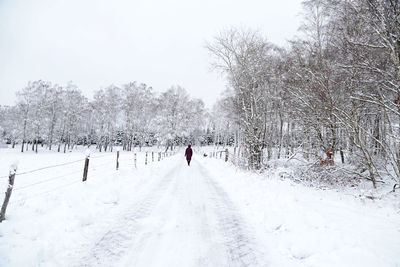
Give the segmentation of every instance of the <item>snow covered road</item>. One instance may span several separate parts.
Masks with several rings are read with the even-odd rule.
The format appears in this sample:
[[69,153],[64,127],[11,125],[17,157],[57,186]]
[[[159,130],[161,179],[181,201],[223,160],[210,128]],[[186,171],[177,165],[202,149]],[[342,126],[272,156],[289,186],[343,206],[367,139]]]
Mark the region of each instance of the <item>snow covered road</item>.
[[[191,167],[187,166],[182,153],[169,158],[144,165],[144,154],[138,154],[138,169],[133,166],[132,153],[122,152],[120,169],[115,171],[115,154],[94,155],[91,160],[88,181],[81,183],[83,161],[16,177],[16,183],[5,221],[0,224],[0,266],[163,266],[184,267],[211,266],[349,266],[400,266],[400,220],[398,196],[381,200],[362,199],[332,190],[320,190],[297,184],[290,180],[280,179],[280,172],[295,172],[295,168],[272,169],[260,175],[238,169],[220,159],[203,158],[195,154]],[[64,155],[53,153],[44,153],[39,157],[32,153],[21,154],[10,149],[0,156],[0,169],[6,169],[14,155],[20,159],[22,171],[82,158],[81,152]]]
[[248,229],[241,216],[224,190],[216,183],[204,164],[194,160],[189,168],[180,160],[174,160],[170,171],[166,174],[144,195],[132,206],[127,208],[116,220],[109,231],[105,233],[87,255],[75,265],[80,266],[205,266],[263,266],[260,247],[253,235]]

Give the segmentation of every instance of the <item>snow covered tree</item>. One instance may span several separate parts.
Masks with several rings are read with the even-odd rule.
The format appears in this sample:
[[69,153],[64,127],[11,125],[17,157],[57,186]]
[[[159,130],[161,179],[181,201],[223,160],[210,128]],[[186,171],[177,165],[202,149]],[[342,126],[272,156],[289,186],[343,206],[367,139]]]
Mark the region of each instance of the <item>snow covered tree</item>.
[[235,111],[238,116],[239,127],[247,153],[250,168],[257,169],[261,168],[262,151],[267,145],[271,150],[271,143],[266,140],[268,128],[267,125],[268,113],[272,107],[270,95],[272,72],[272,67],[271,62],[274,55],[274,46],[268,42],[256,32],[249,30],[230,29],[215,38],[207,47],[214,59],[214,67],[226,73],[228,78],[229,84],[234,91],[234,103]]
[[34,85],[31,81],[27,86],[20,91],[17,92],[17,110],[19,118],[20,123],[19,124],[19,128],[21,135],[22,142],[21,145],[21,152],[24,152],[24,146],[26,141],[31,137],[29,134],[29,129],[31,124],[30,120],[32,111],[31,108],[31,101],[33,97]]
[[333,152],[337,151],[339,142],[338,135],[339,127],[336,116],[335,110],[346,103],[345,99],[348,95],[345,89],[337,85],[342,77],[338,75],[337,48],[332,40],[334,35],[334,28],[330,27],[327,8],[324,8],[322,1],[305,1],[306,21],[302,28],[306,38],[292,42],[292,59],[288,73],[286,85],[290,94],[292,94],[291,101],[297,116],[297,122],[309,136],[306,146],[316,155],[329,149]]
[[83,114],[88,104],[88,100],[83,96],[81,92],[75,84],[69,83],[63,92],[62,98],[63,98],[62,114],[62,118],[60,123],[60,127],[58,131],[58,139],[59,143],[58,147],[58,151],[60,151],[60,147],[63,142],[64,145],[64,154],[68,148],[69,149],[73,147],[77,142],[80,134],[83,122]]
[[54,140],[56,132],[55,133],[57,124],[61,118],[62,99],[63,89],[61,86],[55,85],[54,86],[47,88],[46,99],[46,103],[45,110],[43,115],[47,118],[47,130],[48,128],[47,137],[48,147],[51,151]]
[[123,145],[125,149],[130,151],[137,143],[140,147],[150,140],[148,138],[151,131],[149,127],[154,116],[155,97],[152,88],[143,83],[138,85],[135,81],[134,82],[123,85],[122,90],[122,111],[124,138]]
[[156,132],[156,136],[166,147],[166,152],[169,149],[173,150],[174,146],[179,145],[186,141],[185,143],[195,141],[193,137],[198,136],[199,131],[196,131],[202,126],[202,122],[204,111],[204,105],[202,101],[194,99],[191,100],[185,89],[179,86],[174,86],[164,92],[157,98],[157,115],[152,122],[152,128]]

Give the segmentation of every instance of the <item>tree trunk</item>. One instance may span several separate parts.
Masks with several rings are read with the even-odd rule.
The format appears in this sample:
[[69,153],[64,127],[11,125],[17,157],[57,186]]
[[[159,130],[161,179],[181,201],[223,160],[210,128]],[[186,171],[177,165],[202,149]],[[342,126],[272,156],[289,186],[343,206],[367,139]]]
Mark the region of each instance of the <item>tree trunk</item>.
[[55,119],[55,115],[53,115],[53,119],[51,124],[49,138],[49,150],[53,149],[52,148],[53,139],[54,131]]
[[35,143],[36,141],[35,153],[38,153],[38,138],[37,136]]
[[286,146],[285,157],[288,158],[290,153],[289,154],[289,150],[292,145],[290,131],[290,123],[288,120],[287,124],[287,128],[286,141],[287,139],[286,144],[287,142]]
[[22,143],[21,152],[24,152],[24,145],[26,137],[26,128],[27,122],[25,118],[24,123],[23,132],[23,136]]
[[280,159],[282,146],[283,132],[283,126],[284,122],[283,121],[282,116],[280,116],[280,124],[279,139],[279,145],[277,159]]

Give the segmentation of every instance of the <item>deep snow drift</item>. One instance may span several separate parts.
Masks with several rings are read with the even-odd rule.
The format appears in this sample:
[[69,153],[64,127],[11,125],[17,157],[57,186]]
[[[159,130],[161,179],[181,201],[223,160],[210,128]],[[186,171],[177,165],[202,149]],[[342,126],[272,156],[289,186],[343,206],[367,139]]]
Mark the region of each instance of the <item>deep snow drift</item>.
[[[274,175],[260,175],[238,170],[234,166],[219,159],[204,158],[195,152],[192,166],[187,166],[182,152],[158,162],[156,155],[153,163],[149,152],[148,165],[144,165],[144,152],[138,153],[137,168],[134,167],[133,152],[121,152],[120,169],[115,171],[115,153],[91,153],[88,181],[81,183],[83,166],[84,151],[75,151],[66,154],[51,152],[21,154],[17,150],[0,149],[0,176],[6,175],[10,164],[18,157],[19,161],[18,173],[28,173],[16,176],[15,187],[7,212],[7,218],[0,226],[0,266],[272,266],[400,266],[400,216],[395,207],[386,201],[361,199],[339,192],[310,188],[282,179]],[[6,191],[7,179],[0,177],[0,190]],[[59,166],[30,173],[29,170],[38,169],[50,165]]]

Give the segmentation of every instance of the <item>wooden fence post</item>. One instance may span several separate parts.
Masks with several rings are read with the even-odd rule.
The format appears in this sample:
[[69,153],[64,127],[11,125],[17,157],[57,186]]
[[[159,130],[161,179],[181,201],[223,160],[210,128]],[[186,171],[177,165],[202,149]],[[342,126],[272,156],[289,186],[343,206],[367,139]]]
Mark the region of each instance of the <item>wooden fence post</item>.
[[229,153],[227,148],[225,151],[225,162],[229,161],[228,160],[228,157]]
[[344,153],[342,149],[340,149],[340,153],[341,159],[342,164],[344,164]]
[[138,154],[134,153],[134,165],[136,169],[137,167],[137,155]]
[[162,160],[161,159],[161,152],[158,152],[158,161]]
[[83,174],[83,178],[82,180],[83,182],[87,180],[88,170],[89,163],[89,159],[90,155],[87,155],[85,159],[85,162]]
[[11,196],[15,178],[16,171],[16,167],[14,165],[13,169],[10,170],[9,177],[9,182],[7,190],[5,194],[5,198],[0,212],[0,223],[5,219],[5,215],[9,200]]
[[154,152],[152,150],[152,162],[154,162]]
[[147,165],[148,159],[148,152],[146,152],[145,157],[145,165]]
[[116,166],[116,170],[120,169],[119,168],[119,157],[120,153],[119,155],[120,152],[118,148],[117,153]]

